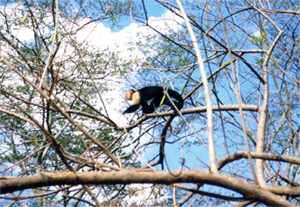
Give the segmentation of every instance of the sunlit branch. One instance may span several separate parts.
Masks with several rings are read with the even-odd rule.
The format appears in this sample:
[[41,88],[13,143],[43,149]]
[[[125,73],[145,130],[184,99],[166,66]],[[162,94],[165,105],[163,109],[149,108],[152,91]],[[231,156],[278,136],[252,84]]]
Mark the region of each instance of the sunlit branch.
[[[137,126],[146,120],[150,118],[161,117],[176,115],[178,113],[173,111],[169,111],[167,112],[159,112],[148,114],[139,119],[133,124],[129,126],[126,127],[127,130],[129,130]],[[212,111],[238,111],[239,109],[239,105],[213,105],[212,107]],[[180,112],[182,115],[187,114],[202,113],[207,112],[207,107],[203,106],[204,107],[196,107],[185,109],[180,110]],[[258,111],[258,107],[255,105],[249,105],[243,104],[240,108],[244,111],[256,112]],[[124,128],[119,128],[122,129]]]
[[[275,22],[262,11],[253,5],[252,5],[255,10],[263,16],[275,27],[278,32],[278,33],[265,55],[264,60],[262,66],[262,74],[264,81],[262,89],[263,91],[262,99],[262,103],[259,110],[259,120],[257,126],[257,133],[256,138],[257,142],[256,147],[256,152],[259,153],[263,153],[264,151],[265,140],[268,109],[269,101],[269,83],[268,79],[269,73],[268,67],[270,58],[271,60],[272,53],[279,40],[283,33],[281,29],[277,26]],[[258,182],[262,187],[266,187],[266,185],[264,177],[264,171],[263,160],[257,158],[256,163],[256,174]]]
[[[92,184],[96,185],[119,184],[147,183],[158,184],[164,184],[168,185],[176,183],[195,183],[208,184],[227,188],[243,195],[247,198],[254,199],[267,205],[276,206],[294,206],[283,198],[274,194],[270,191],[258,187],[257,185],[249,183],[239,179],[224,175],[221,175],[217,173],[212,173],[201,171],[196,171],[192,170],[169,173],[167,172],[162,172],[125,170],[114,172],[102,172],[96,171],[76,173],[76,172],[65,171],[52,173],[50,172],[45,172],[32,176],[25,176],[13,178],[9,178],[0,180],[0,193],[3,194],[26,189],[31,188],[60,185],[67,185]],[[300,187],[288,188],[282,188],[282,193],[289,194],[288,192],[300,194]]]
[[293,164],[300,165],[300,160],[299,158],[283,155],[278,155],[269,153],[265,153],[247,152],[237,152],[233,154],[228,156],[223,159],[218,161],[218,168],[220,169],[224,167],[226,165],[232,162],[242,159],[249,159],[249,157],[252,159],[259,159],[276,161],[285,162]]
[[196,57],[203,85],[204,90],[205,100],[207,108],[207,123],[208,143],[208,147],[210,163],[210,167],[212,172],[217,172],[215,147],[214,143],[213,134],[213,120],[212,107],[210,93],[207,77],[204,66],[200,51],[195,34],[194,33],[189,19],[186,14],[185,10],[180,0],[176,0],[177,3],[184,19],[192,42]]

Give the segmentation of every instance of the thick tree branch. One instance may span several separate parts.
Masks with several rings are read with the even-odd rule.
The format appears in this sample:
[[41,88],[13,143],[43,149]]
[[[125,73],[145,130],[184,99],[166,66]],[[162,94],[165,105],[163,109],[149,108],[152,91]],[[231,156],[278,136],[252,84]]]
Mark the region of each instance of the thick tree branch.
[[[226,188],[242,194],[247,199],[254,199],[267,205],[276,206],[283,206],[288,207],[293,205],[284,199],[264,189],[259,188],[258,186],[229,176],[199,171],[183,171],[170,173],[166,172],[154,172],[148,171],[144,172],[140,172],[133,170],[124,170],[116,172],[94,172],[96,171],[78,173],[66,171],[53,173],[47,172],[32,176],[26,176],[0,180],[0,193],[2,194],[32,188],[59,185],[68,185],[91,184],[99,185],[103,184],[125,184],[142,183],[165,184],[167,185],[177,183],[203,183]],[[300,194],[300,188],[294,187],[296,188],[292,188],[299,196]],[[290,193],[282,188],[283,192]]]
[[174,185],[178,188],[182,190],[188,191],[194,194],[194,193],[197,194],[208,196],[214,198],[230,201],[243,201],[246,199],[243,197],[237,197],[224,195],[216,193],[209,192],[201,190],[190,188],[186,187],[182,185]]

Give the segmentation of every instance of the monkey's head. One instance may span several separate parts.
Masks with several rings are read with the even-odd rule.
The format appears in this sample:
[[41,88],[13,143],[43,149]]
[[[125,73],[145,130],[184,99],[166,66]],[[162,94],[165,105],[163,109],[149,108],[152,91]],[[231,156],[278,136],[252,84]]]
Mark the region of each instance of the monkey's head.
[[126,92],[125,93],[125,100],[128,101],[132,100],[134,91],[132,88],[131,90],[130,90]]
[[129,102],[131,104],[129,105],[139,104],[141,100],[140,94],[139,92],[132,89],[128,91],[125,94],[125,100]]

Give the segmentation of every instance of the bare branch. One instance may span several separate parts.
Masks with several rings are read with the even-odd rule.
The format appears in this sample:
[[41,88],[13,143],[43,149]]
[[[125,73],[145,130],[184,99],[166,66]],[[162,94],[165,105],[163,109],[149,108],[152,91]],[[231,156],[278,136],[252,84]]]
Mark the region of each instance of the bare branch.
[[[32,176],[26,176],[0,180],[0,193],[3,194],[26,189],[46,186],[63,185],[96,184],[94,185],[109,184],[121,184],[144,183],[162,184],[187,183],[191,182],[196,183],[208,184],[221,187],[225,187],[241,194],[247,198],[254,199],[267,205],[276,206],[292,207],[294,205],[282,198],[268,191],[258,187],[258,186],[229,176],[221,175],[217,173],[211,173],[200,171],[183,171],[170,173],[164,172],[151,172],[149,171],[141,172],[133,170],[123,170],[116,172],[99,172],[95,171],[78,173],[68,171],[51,173],[49,172],[45,172]],[[294,187],[292,191],[300,196],[300,188]],[[285,191],[283,187],[282,192],[289,194],[290,191]]]
[[234,161],[236,161],[240,159],[250,159],[248,158],[255,159],[261,159],[266,160],[279,161],[286,162],[298,165],[300,165],[300,160],[299,158],[283,155],[277,155],[269,153],[265,153],[249,152],[237,152],[223,159],[218,161],[218,168],[220,169],[224,167],[226,165]]
[[208,147],[210,163],[211,171],[213,172],[217,172],[216,157],[214,142],[213,135],[213,113],[210,95],[210,92],[208,84],[207,76],[205,70],[204,65],[199,48],[196,37],[194,34],[190,21],[186,14],[185,10],[180,0],[176,1],[178,5],[182,15],[185,21],[189,34],[191,38],[192,42],[194,48],[197,61],[199,68],[204,89],[205,98],[207,109],[207,123],[208,143]]
[[48,56],[45,67],[44,67],[42,75],[40,80],[39,89],[40,89],[43,87],[47,88],[48,87],[47,80],[47,76],[49,69],[50,65],[51,66],[56,54],[58,51],[60,43],[59,38],[59,26],[58,22],[59,12],[59,0],[53,0],[52,11],[54,28],[54,32],[52,35],[52,46],[48,55]]
[[[278,30],[278,33],[272,44],[269,48],[265,56],[262,67],[262,74],[263,78],[265,81],[263,84],[263,92],[262,103],[259,110],[259,118],[257,130],[257,136],[256,141],[257,139],[256,152],[259,153],[263,153],[264,151],[265,139],[266,133],[267,115],[268,111],[269,95],[269,83],[268,79],[269,73],[268,67],[269,61],[272,55],[272,53],[282,34],[282,32],[280,29],[273,20],[264,13],[264,12],[252,5],[254,9],[258,11],[263,16]],[[266,184],[264,178],[264,171],[263,160],[259,159],[257,160],[256,161],[256,173],[257,179],[261,187],[266,187]]]
[[[177,113],[178,112],[170,111],[169,112],[165,112],[155,113],[148,114],[139,119],[133,124],[129,126],[125,127],[126,130],[130,130],[135,127],[137,126],[146,120],[150,118],[161,117],[176,115]],[[212,111],[238,111],[239,109],[239,105],[213,105],[212,107]],[[180,110],[180,113],[183,114],[202,113],[207,112],[207,107],[193,107],[195,108],[191,108]],[[258,111],[258,107],[255,105],[250,105],[242,104],[240,108],[244,111],[249,111],[256,112]],[[118,128],[122,130],[125,129],[123,128]]]

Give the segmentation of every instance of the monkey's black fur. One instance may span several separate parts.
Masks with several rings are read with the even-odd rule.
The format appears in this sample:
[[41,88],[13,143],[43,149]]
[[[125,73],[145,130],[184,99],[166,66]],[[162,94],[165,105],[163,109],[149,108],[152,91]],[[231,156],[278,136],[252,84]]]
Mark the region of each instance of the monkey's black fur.
[[[142,111],[144,114],[153,113],[157,107],[158,108],[161,105],[167,105],[171,107],[172,109],[176,111],[175,106],[174,108],[174,104],[179,111],[183,106],[183,102],[184,102],[181,95],[177,92],[171,89],[169,89],[165,90],[163,87],[159,86],[149,86],[136,90],[132,90],[129,92],[131,95],[131,99],[130,99],[133,103],[134,104],[130,106],[122,113],[130,113],[134,112],[140,108],[141,107],[142,107]],[[138,100],[134,100],[135,97]]]

